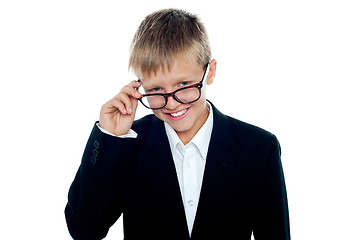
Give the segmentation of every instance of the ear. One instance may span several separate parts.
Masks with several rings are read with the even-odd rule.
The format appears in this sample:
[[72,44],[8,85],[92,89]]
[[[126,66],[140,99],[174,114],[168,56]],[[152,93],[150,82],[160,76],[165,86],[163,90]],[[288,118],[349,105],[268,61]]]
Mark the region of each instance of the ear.
[[207,79],[207,85],[209,85],[213,83],[216,73],[217,61],[214,59],[213,58],[209,64],[209,71]]

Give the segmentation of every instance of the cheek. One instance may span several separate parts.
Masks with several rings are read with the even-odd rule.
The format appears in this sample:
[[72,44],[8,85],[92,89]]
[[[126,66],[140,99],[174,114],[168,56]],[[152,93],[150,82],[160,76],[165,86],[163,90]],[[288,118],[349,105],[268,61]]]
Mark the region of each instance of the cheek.
[[204,86],[201,91],[201,95],[200,100],[205,99],[206,99],[206,89]]
[[206,107],[206,101],[205,96],[201,96],[201,98],[197,101],[192,104],[193,109],[192,113],[193,114],[191,115],[196,117],[201,115],[203,111]]
[[202,91],[202,93],[198,101],[195,102],[195,104],[200,105],[205,105],[206,99],[205,91]]

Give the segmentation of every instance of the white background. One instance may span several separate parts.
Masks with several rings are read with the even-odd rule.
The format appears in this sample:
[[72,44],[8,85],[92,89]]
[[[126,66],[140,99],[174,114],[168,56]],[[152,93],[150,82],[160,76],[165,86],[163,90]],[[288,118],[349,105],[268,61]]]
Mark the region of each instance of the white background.
[[[361,119],[360,115],[361,45],[361,9],[359,1],[308,0],[296,1],[176,1],[81,1],[77,0],[47,1],[4,1],[0,3],[0,101],[1,107],[0,130],[0,202],[0,239],[69,239],[63,212],[67,199],[67,192],[80,163],[82,153],[94,122],[98,119],[101,105],[115,95],[123,85],[134,79],[127,69],[129,46],[133,34],[144,17],[154,10],[171,7],[183,8],[200,16],[208,30],[214,57],[219,61],[216,82],[208,88],[208,98],[224,113],[274,132],[282,145],[282,158],[288,192],[292,239],[361,239],[361,195],[360,154]],[[122,226],[119,220],[105,239],[122,239]],[[141,110],[138,117],[151,112]]]

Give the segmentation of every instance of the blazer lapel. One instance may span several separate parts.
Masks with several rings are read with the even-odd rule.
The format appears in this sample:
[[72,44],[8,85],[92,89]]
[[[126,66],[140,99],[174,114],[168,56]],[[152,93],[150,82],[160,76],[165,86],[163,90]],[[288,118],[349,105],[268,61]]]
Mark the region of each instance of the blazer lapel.
[[232,161],[235,159],[234,147],[236,146],[236,140],[232,132],[228,117],[224,115],[211,103],[214,117],[214,123],[206,162],[198,207],[192,234],[196,232],[204,218],[212,217],[212,207],[214,207],[218,204],[213,202],[216,199],[222,194],[223,187],[227,186],[227,182],[230,174]]
[[[156,117],[155,116],[151,125],[149,134],[145,140],[145,149],[143,157],[147,175],[149,176],[150,183],[155,195],[161,197],[165,207],[169,213],[172,213],[177,222],[180,223],[180,228],[185,236],[189,236],[182,198],[175,167],[169,143],[165,130],[163,122]],[[172,221],[171,219],[165,220],[166,221]]]
[[165,190],[169,190],[173,189],[175,195],[179,192],[180,199],[181,197],[177,176],[175,167],[166,133],[164,127],[164,123],[156,117],[154,117],[150,130],[145,143],[146,143],[147,151],[146,149],[145,164],[150,176],[157,185],[156,187],[161,188]]

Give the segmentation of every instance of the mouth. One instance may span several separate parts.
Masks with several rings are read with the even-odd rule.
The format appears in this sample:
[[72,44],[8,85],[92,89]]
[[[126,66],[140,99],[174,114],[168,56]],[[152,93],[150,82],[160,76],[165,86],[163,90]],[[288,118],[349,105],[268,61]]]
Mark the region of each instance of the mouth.
[[179,120],[185,117],[189,111],[189,108],[187,108],[176,112],[170,113],[166,113],[169,118],[173,120]]

